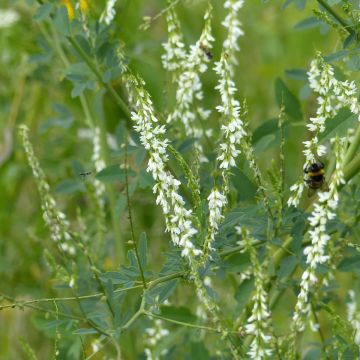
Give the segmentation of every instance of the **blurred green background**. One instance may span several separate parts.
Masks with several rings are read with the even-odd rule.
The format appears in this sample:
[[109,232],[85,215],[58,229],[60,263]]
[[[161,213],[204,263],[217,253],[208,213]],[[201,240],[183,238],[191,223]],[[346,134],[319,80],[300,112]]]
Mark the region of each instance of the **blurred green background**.
[[[72,219],[76,217],[76,208],[80,207],[84,214],[91,212],[81,191],[65,193],[58,186],[65,180],[77,180],[73,164],[80,163],[87,169],[93,169],[91,158],[91,140],[80,137],[79,132],[86,127],[79,99],[71,97],[71,83],[64,78],[64,66],[47,44],[38,25],[32,18],[37,6],[35,1],[15,1],[1,0],[0,10],[13,9],[18,15],[18,20],[8,27],[0,27],[0,250],[0,276],[1,292],[22,299],[47,297],[55,295],[43,257],[44,246],[54,249],[44,224],[37,189],[16,133],[16,126],[22,123],[29,125],[35,151],[54,191],[60,208]],[[236,84],[239,90],[239,98],[247,98],[250,128],[254,131],[266,121],[277,116],[279,108],[275,98],[274,84],[277,77],[281,77],[293,93],[300,98],[305,120],[314,110],[314,99],[310,97],[305,81],[286,75],[286,70],[307,69],[317,50],[327,54],[339,48],[338,36],[330,31],[322,35],[318,26],[297,30],[293,26],[310,15],[317,2],[309,0],[305,10],[299,10],[293,3],[283,10],[283,1],[248,0],[240,12],[240,16],[245,34],[240,40],[241,49],[236,70]],[[167,30],[164,16],[155,21],[147,31],[138,30],[144,16],[153,16],[166,6],[166,0],[118,0],[113,37],[122,43],[131,67],[143,76],[159,112],[164,112],[172,100],[167,97],[168,78],[161,65],[162,43],[166,41]],[[22,335],[35,348],[40,359],[46,359],[52,346],[52,340],[47,341],[43,332],[34,331],[36,324],[33,311],[10,310],[0,312],[0,359],[19,359],[24,357],[18,341]],[[167,249],[167,235],[163,231],[163,220],[150,189],[136,191],[132,198],[137,232],[146,231],[150,239],[149,252],[154,264],[163,261],[161,253]],[[301,141],[305,139],[304,122],[299,121],[288,129],[286,148],[286,182],[290,185],[302,172]],[[181,1],[178,10],[187,45],[195,43],[202,29],[205,1]],[[222,1],[214,1],[214,34],[215,38],[214,61],[219,58],[225,33],[221,22],[225,16]],[[214,90],[217,79],[211,69],[203,78],[206,107],[213,110],[219,102],[218,92]],[[106,119],[108,132],[113,134],[122,116],[110,97],[106,96]],[[277,146],[258,152],[261,169],[266,170],[272,157],[277,155]],[[92,16],[99,16],[104,6],[104,1],[93,1]],[[117,266],[116,257],[108,256],[104,265],[107,270]],[[68,113],[59,120],[56,104],[66,106]],[[129,235],[126,214],[121,219],[124,238]],[[218,130],[218,117],[215,113],[209,121]],[[108,222],[108,232],[111,239],[111,222]],[[121,82],[117,86],[121,92]]]

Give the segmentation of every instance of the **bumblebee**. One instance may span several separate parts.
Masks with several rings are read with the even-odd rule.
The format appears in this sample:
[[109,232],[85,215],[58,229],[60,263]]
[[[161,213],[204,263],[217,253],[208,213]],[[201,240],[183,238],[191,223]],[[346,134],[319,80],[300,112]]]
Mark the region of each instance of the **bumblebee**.
[[315,190],[322,188],[325,183],[324,169],[324,165],[321,161],[317,161],[307,166],[304,171],[306,175],[305,179],[304,179],[309,188]]
[[200,49],[204,52],[208,59],[208,60],[212,60],[213,56],[213,54],[205,45],[201,43],[199,47],[200,47]]

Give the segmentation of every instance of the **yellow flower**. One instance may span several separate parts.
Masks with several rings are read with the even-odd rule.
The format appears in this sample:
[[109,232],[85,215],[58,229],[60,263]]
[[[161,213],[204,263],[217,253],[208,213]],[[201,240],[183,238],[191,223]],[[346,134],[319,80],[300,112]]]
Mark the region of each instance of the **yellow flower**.
[[62,0],[63,3],[67,10],[69,20],[73,20],[74,18],[74,9],[71,3],[71,0]]
[[79,2],[80,8],[83,13],[87,13],[89,10],[89,5],[88,0],[79,0]]

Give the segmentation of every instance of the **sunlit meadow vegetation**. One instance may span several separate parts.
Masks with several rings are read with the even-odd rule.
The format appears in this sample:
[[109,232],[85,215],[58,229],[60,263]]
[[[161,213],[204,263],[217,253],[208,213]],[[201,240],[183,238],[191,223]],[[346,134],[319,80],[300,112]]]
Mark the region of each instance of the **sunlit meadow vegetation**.
[[359,124],[360,18],[359,2],[354,0],[98,0],[2,0],[0,4],[0,188],[0,359],[360,359],[360,205],[360,128]]

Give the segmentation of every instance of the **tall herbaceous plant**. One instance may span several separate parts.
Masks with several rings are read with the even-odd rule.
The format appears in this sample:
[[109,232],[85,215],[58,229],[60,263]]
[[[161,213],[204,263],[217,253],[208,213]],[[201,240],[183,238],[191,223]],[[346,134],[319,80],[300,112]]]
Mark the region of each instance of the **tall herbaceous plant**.
[[[2,294],[0,309],[8,312],[27,311],[46,346],[41,347],[29,332],[7,354],[21,354],[33,359],[348,359],[360,358],[360,290],[359,286],[360,242],[360,190],[358,173],[360,168],[360,109],[358,87],[360,52],[360,4],[351,0],[284,1],[282,5],[241,0],[191,2],[186,0],[142,1],[43,0],[27,2],[11,10],[0,10],[0,27],[16,26],[25,9],[34,12],[32,22],[42,54],[23,59],[29,83],[38,78],[46,85],[46,74],[54,75],[58,90],[42,94],[60,115],[37,127],[27,116],[18,125],[17,137],[22,145],[21,156],[27,160],[26,175],[36,189],[42,218],[36,245],[39,249],[37,261],[44,274],[44,298],[24,292]],[[278,22],[294,6],[311,14],[295,26],[298,30],[319,27],[324,35],[312,44],[311,55],[304,63],[286,67],[287,80],[276,79],[274,94],[277,102],[269,110],[253,95],[264,79],[260,73],[250,85],[253,46],[265,47],[251,22],[263,10],[276,8]],[[68,173],[56,188],[48,162],[56,162],[56,175]],[[285,83],[293,84],[302,80],[301,102]],[[256,107],[274,117],[269,122],[259,118]]]

